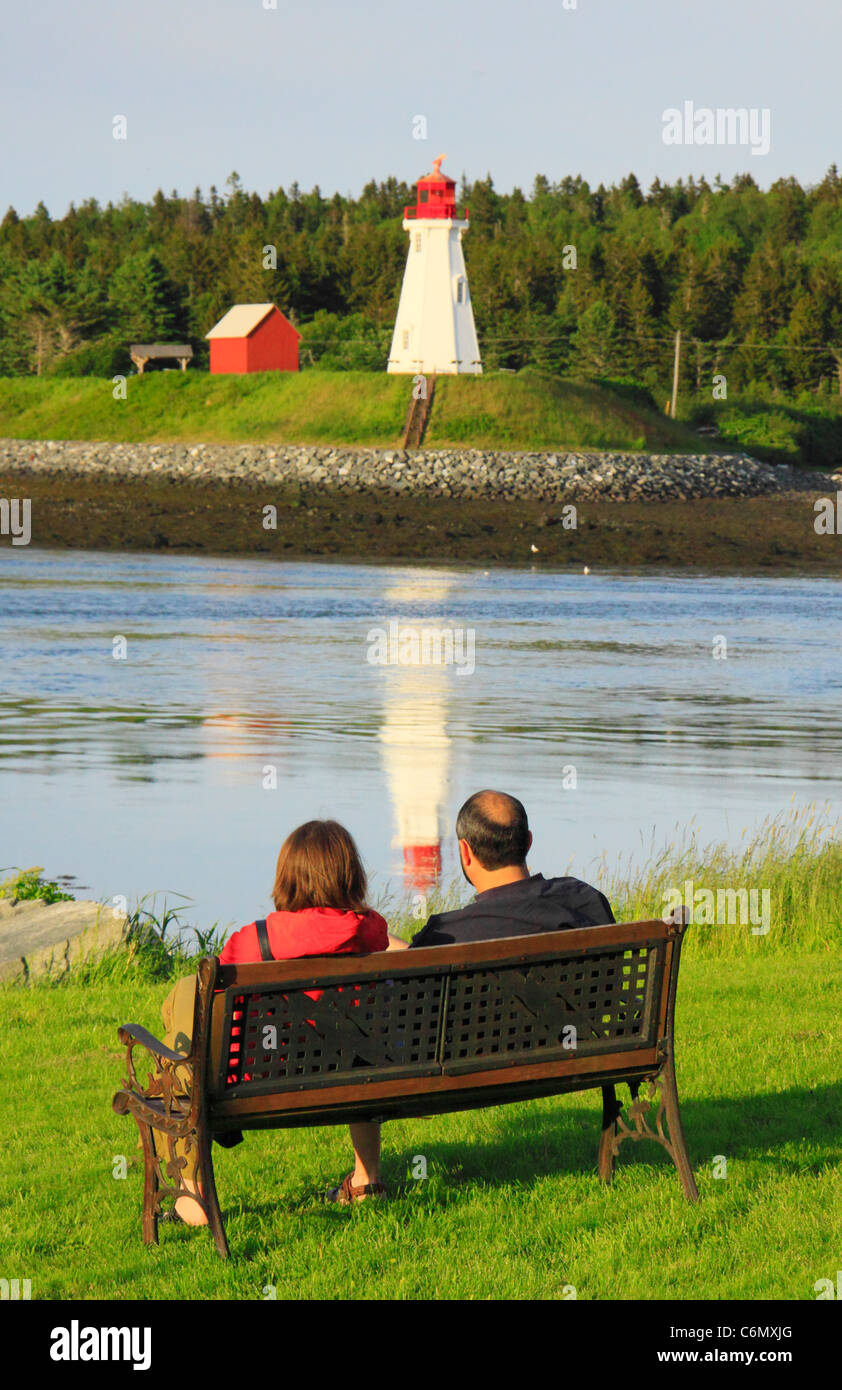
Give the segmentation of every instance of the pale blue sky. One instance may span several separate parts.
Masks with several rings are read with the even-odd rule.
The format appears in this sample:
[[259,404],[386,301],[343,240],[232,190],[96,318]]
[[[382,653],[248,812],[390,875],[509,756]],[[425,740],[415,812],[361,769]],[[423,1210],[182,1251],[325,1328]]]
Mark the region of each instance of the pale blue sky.
[[[221,189],[233,168],[259,193],[292,183],[357,194],[365,182],[392,174],[412,182],[444,151],[450,174],[475,179],[490,171],[501,191],[518,184],[528,193],[537,171],[553,180],[579,172],[593,184],[615,181],[632,169],[646,187],[654,177],[732,175],[747,168],[762,186],[791,173],[806,183],[818,181],[832,162],[842,163],[842,5],[839,0],[672,0],[581,0],[570,10],[559,0],[309,0],[263,8],[271,0],[108,0],[32,0],[6,10],[0,67],[0,126],[4,156],[0,180],[0,214],[11,203],[24,215],[42,198],[53,215],[63,216],[70,201],[148,198],[157,190]],[[772,149],[762,158],[741,147],[665,146],[662,113],[687,101],[699,107],[769,108]],[[127,116],[128,140],[112,139],[112,118]],[[412,139],[415,115],[427,118],[428,140]]]

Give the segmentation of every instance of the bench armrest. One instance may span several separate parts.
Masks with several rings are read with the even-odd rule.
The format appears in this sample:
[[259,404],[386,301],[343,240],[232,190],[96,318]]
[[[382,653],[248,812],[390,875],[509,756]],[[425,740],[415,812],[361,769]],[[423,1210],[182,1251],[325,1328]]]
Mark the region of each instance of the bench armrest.
[[[174,1135],[187,1132],[195,1126],[202,1099],[194,1083],[194,1051],[187,1054],[174,1051],[141,1026],[127,1023],[118,1029],[118,1039],[126,1045],[126,1075],[122,1090],[115,1095],[111,1105],[117,1114],[131,1111],[139,1118]],[[144,1084],[137,1075],[134,1049],[139,1046],[144,1049],[152,1066]]]
[[171,1062],[179,1061],[184,1062],[190,1060],[190,1054],[177,1052],[169,1048],[148,1031],[139,1025],[133,1024],[126,1024],[118,1029],[118,1037],[120,1041],[131,1046],[138,1042],[155,1056]]

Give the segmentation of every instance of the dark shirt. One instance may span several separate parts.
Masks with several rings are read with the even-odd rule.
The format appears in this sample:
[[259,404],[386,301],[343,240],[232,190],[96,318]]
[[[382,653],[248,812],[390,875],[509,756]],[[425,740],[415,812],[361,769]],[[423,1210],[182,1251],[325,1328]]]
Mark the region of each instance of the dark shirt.
[[490,939],[614,923],[615,919],[605,896],[589,884],[572,877],[545,879],[541,873],[526,879],[486,890],[463,908],[432,915],[422,929],[412,938],[411,947],[417,947],[474,942]]

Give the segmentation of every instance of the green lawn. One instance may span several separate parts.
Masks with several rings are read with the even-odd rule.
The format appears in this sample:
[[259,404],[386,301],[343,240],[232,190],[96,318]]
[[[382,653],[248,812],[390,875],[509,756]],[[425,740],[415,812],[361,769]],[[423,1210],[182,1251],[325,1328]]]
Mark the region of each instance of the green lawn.
[[[655,1144],[623,1145],[613,1188],[602,1188],[594,1172],[600,1119],[599,1092],[437,1118],[392,1123],[384,1128],[384,1174],[395,1196],[388,1203],[340,1209],[323,1204],[319,1195],[348,1171],[349,1143],[343,1128],[253,1133],[235,1150],[215,1149],[217,1178],[233,1259],[220,1262],[207,1231],[162,1227],[160,1247],[146,1250],[140,1232],[142,1168],[133,1121],[113,1115],[109,1104],[122,1076],[117,1024],[135,1020],[158,1032],[166,982],[108,979],[0,990],[3,1065],[0,1108],[3,1155],[0,1195],[0,1275],[32,1280],[32,1298],[261,1299],[272,1285],[278,1299],[557,1298],[572,1284],[579,1299],[814,1299],[813,1283],[842,1269],[842,964],[838,950],[769,952],[749,946],[737,960],[688,953],[682,964],[677,1007],[677,1068],[687,1141],[702,1197],[696,1207],[685,1203],[673,1165]],[[416,1154],[427,1159],[428,1179],[418,1182],[410,1175]],[[114,1155],[128,1157],[127,1180],[112,1177]],[[727,1179],[712,1176],[716,1155],[727,1158]]]
[[[128,441],[184,441],[399,446],[412,388],[410,377],[366,372],[333,372],[313,370],[299,373],[266,373],[236,376],[170,372],[127,378],[127,399],[114,401],[110,379],[33,377],[0,379],[0,437],[35,439]],[[425,447],[471,447],[531,450],[610,449],[659,452],[710,451],[708,442],[644,404],[597,385],[567,381],[526,370],[515,376],[496,372],[481,378],[439,378]]]

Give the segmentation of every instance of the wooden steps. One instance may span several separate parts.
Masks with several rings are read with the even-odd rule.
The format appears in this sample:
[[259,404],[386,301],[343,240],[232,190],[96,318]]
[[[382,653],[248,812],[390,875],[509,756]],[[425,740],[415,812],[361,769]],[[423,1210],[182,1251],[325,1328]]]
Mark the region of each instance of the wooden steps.
[[436,377],[434,373],[426,377],[426,395],[414,395],[414,388],[407,413],[402,444],[402,448],[416,448],[420,446],[427,426],[433,401]]

